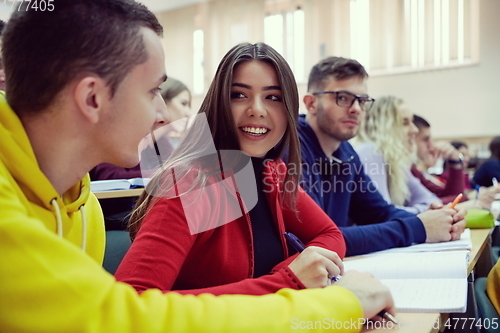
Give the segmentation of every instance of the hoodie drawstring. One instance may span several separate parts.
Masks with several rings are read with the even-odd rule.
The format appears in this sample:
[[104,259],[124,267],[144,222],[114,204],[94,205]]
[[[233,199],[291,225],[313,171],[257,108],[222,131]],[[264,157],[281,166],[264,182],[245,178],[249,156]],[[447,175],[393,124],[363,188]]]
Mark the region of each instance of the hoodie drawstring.
[[80,214],[81,212],[82,228],[82,232],[81,247],[82,251],[84,251],[85,253],[86,247],[86,226],[87,228],[86,217],[85,212],[84,205],[81,205],[79,208]]
[[[63,228],[62,219],[59,206],[56,198],[55,198],[50,201],[50,202],[53,207],[54,207],[54,211],[56,216],[56,229],[58,236],[62,238],[63,236]],[[81,215],[82,225],[82,231],[81,248],[84,252],[86,248],[86,226],[87,228],[86,218],[84,210],[84,205],[80,205],[79,210]]]
[[62,219],[58,203],[56,198],[53,198],[50,203],[54,206],[55,216],[56,214],[56,220],[57,224],[56,225],[56,229],[58,236],[62,238],[63,236],[63,230]]

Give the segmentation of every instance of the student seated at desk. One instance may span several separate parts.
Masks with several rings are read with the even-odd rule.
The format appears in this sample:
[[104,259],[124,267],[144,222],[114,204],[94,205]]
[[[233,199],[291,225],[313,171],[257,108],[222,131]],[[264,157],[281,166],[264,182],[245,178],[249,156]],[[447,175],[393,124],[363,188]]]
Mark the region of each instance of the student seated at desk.
[[496,179],[497,182],[500,181],[500,135],[492,139],[489,145],[489,148],[491,152],[491,157],[487,161],[480,165],[474,175],[472,183],[475,185],[484,186],[493,186],[493,179]]
[[[451,141],[451,145],[456,149],[463,155],[463,160],[462,160],[464,172],[463,177],[464,175],[464,186],[466,191],[471,190],[471,182],[469,178],[468,170],[470,166],[469,164],[471,159],[470,156],[467,144],[461,141]],[[449,177],[448,165],[445,160],[443,167],[443,172],[438,176],[440,180],[445,184]]]
[[303,99],[308,113],[299,117],[298,128],[301,146],[302,172],[301,183],[306,191],[340,228],[346,241],[347,255],[351,256],[398,247],[408,246],[415,243],[447,241],[451,239],[453,215],[457,222],[461,217],[450,210],[434,210],[415,215],[388,203],[375,188],[366,174],[359,158],[348,140],[355,137],[364,118],[371,110],[370,106],[374,100],[368,95],[367,85],[368,75],[363,66],[357,60],[338,57],[328,57],[318,62],[311,70],[308,81],[308,92]]
[[[458,207],[469,209],[473,208],[482,209],[489,209],[494,199],[494,195],[500,192],[500,187],[497,188],[492,186],[479,188],[466,195],[465,190],[464,175],[463,171],[466,166],[467,161],[462,153],[449,143],[444,141],[434,142],[431,137],[430,124],[422,117],[414,115],[413,122],[417,127],[419,131],[416,137],[417,156],[420,162],[412,165],[411,170],[413,176],[417,177],[426,188],[440,198],[444,204],[451,203],[459,193],[463,193],[462,202],[465,202]],[[439,157],[445,159],[445,168],[448,172],[447,177],[447,181],[444,183],[437,177],[428,173],[427,169],[434,166]],[[469,196],[475,199],[467,201]]]
[[442,204],[439,198],[423,186],[419,180],[411,174],[410,170],[415,149],[415,139],[418,129],[413,123],[413,114],[402,99],[391,96],[380,96],[375,102],[373,106],[367,114],[364,122],[361,126],[357,139],[359,143],[354,147],[364,165],[365,171],[369,176],[386,201],[413,213],[421,213],[430,208],[431,204],[438,205]]
[[[282,56],[265,43],[243,43],[232,48],[223,58],[195,121],[185,138],[158,175],[153,178],[145,192],[140,198],[129,222],[133,244],[115,274],[119,281],[129,283],[139,291],[154,288],[186,294],[247,294],[258,295],[276,292],[282,288],[303,289],[329,286],[332,278],[342,273],[345,244],[341,233],[328,217],[298,185],[299,169],[286,167],[281,158],[286,148],[289,153],[289,165],[300,165],[299,142],[295,128],[299,109],[297,88],[292,71]],[[309,247],[297,256],[288,247],[283,234],[286,230],[294,234]],[[237,176],[247,163],[254,164],[250,175]],[[240,184],[241,177],[251,179],[255,174],[256,184]],[[255,198],[249,199],[251,186],[256,186]],[[252,208],[251,200],[256,198],[256,205]],[[153,192],[147,189],[156,187],[160,188]],[[205,128],[204,118],[210,128]]]
[[[167,158],[169,153],[174,149],[180,137],[184,132],[187,126],[188,117],[191,112],[191,94],[187,86],[178,80],[170,77],[160,85],[160,93],[166,103],[167,111],[163,116],[165,120],[158,124],[159,128],[167,123],[171,126],[164,126],[164,128],[169,130],[163,132],[161,144],[163,148],[162,157]],[[131,211],[135,204],[137,197],[127,197],[123,198],[113,198],[99,200],[104,214],[106,230],[125,230],[128,223],[128,218]],[[132,168],[124,168],[108,163],[102,163],[93,168],[89,173],[91,180],[126,179],[146,177],[141,170],[141,163]],[[146,151],[142,155],[147,156],[151,155]],[[161,130],[156,129],[155,133],[159,133]],[[152,146],[145,149],[154,149]]]
[[[388,289],[367,274],[349,273],[335,285],[319,290],[281,290],[276,294],[257,297],[242,295],[221,296],[203,295],[195,297],[150,290],[139,295],[131,286],[118,282],[101,267],[105,245],[103,220],[98,202],[89,189],[88,171],[97,164],[106,162],[130,168],[138,163],[137,147],[141,139],[153,129],[155,122],[161,121],[165,106],[157,88],[166,77],[163,47],[159,37],[163,30],[154,15],[142,5],[130,0],[58,0],[53,11],[38,11],[27,2],[22,3],[20,10],[14,11],[7,25],[3,41],[3,54],[7,72],[6,95],[0,93],[0,242],[0,332],[187,332],[294,332],[291,322],[294,317],[304,321],[321,321],[328,318],[336,322],[358,322],[360,318],[371,318],[384,308],[394,315],[394,305]],[[359,333],[361,324],[341,331]]]

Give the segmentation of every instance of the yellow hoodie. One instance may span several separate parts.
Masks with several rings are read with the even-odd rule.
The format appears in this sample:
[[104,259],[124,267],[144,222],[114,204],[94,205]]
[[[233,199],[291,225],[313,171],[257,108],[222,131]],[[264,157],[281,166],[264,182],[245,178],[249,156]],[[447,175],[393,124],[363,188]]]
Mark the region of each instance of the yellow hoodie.
[[0,332],[240,332],[294,332],[313,329],[319,331],[337,328],[341,332],[359,332],[358,318],[362,316],[361,305],[352,293],[341,287],[295,291],[284,289],[275,294],[263,296],[230,295],[217,297],[207,294],[195,296],[172,293],[164,294],[157,290],[149,290],[139,296],[132,287],[118,282],[101,267],[104,249],[104,230],[101,210],[95,196],[90,193],[88,175],[60,198],[39,168],[29,140],[19,119],[6,103],[4,96],[0,94]]

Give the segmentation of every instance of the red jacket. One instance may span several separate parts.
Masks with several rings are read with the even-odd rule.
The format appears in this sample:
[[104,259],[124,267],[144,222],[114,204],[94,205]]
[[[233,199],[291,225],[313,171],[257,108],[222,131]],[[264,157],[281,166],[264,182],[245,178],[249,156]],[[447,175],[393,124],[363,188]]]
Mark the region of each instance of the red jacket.
[[[126,255],[116,273],[117,280],[130,284],[140,292],[150,288],[158,288],[165,292],[174,291],[184,294],[243,294],[260,295],[275,292],[283,288],[302,289],[306,288],[287,266],[297,255],[288,258],[273,268],[271,274],[254,279],[253,246],[250,217],[247,213],[233,221],[199,233],[191,234],[181,202],[181,197],[159,199],[147,215],[129,251]],[[281,240],[285,255],[289,252],[283,233],[287,231],[296,235],[308,246],[319,246],[336,252],[343,259],[346,249],[342,234],[333,222],[309,196],[301,188],[298,193],[297,204],[298,214],[282,206],[279,192],[283,185],[284,173],[278,173],[276,161],[268,161],[263,169],[264,188]],[[195,207],[185,207],[192,221],[195,214],[198,221],[207,221],[211,224],[235,213],[221,207],[235,207],[230,203],[238,200],[241,206],[240,194],[225,196],[220,189],[212,190],[212,182],[203,188],[209,194],[199,197]],[[280,160],[280,167],[284,165]]]

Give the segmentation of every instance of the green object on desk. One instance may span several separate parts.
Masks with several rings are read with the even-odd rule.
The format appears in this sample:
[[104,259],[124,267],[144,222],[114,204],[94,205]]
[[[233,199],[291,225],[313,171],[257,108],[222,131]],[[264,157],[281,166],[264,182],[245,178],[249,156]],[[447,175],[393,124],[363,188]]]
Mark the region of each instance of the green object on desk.
[[494,227],[494,216],[489,210],[485,209],[470,209],[465,216],[466,223],[466,228],[490,228]]

